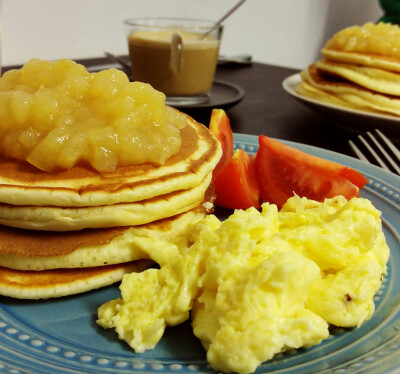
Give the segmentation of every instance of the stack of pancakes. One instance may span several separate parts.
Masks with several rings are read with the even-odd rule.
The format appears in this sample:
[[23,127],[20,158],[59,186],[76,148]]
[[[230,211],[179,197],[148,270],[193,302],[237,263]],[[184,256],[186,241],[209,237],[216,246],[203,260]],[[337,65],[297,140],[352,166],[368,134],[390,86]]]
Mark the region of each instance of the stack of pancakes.
[[145,252],[151,252],[152,238],[172,238],[184,232],[189,225],[201,219],[212,210],[214,197],[211,185],[212,172],[222,154],[219,142],[206,127],[187,117],[187,124],[181,131],[182,144],[179,153],[170,158],[164,165],[158,166],[147,164],[116,168],[116,172],[101,174],[88,167],[78,166],[68,170],[51,173],[44,172],[26,163],[9,160],[0,160],[0,294],[17,298],[35,299],[70,295],[109,285],[120,280],[125,273],[142,270],[152,264]]
[[356,26],[340,31],[322,48],[323,59],[311,65],[305,70],[301,72],[302,81],[295,89],[300,94],[321,101],[364,111],[400,116],[400,29],[397,25],[368,23],[360,27]]

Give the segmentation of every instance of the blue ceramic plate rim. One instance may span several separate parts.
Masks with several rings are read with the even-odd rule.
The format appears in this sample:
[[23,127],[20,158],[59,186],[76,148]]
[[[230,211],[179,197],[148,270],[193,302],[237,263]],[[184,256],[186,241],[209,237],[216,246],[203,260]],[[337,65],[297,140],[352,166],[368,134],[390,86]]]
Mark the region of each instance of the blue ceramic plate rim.
[[[101,329],[95,322],[97,307],[112,298],[118,297],[118,287],[115,285],[84,294],[59,299],[43,301],[19,301],[0,296],[0,373],[182,373],[213,372],[206,361],[204,352],[199,342],[192,336],[189,323],[169,329],[155,350],[139,354],[133,353],[125,343],[118,340],[114,332]],[[306,349],[286,352],[258,367],[257,373],[360,373],[395,373],[400,371],[400,251],[399,235],[400,209],[400,177],[376,167],[347,156],[310,146],[285,141],[285,143],[311,154],[347,165],[362,172],[370,181],[362,191],[361,196],[369,198],[382,213],[385,235],[392,253],[388,266],[388,272],[375,299],[376,309],[374,316],[358,329],[334,329],[331,336],[319,345]],[[234,134],[235,146],[254,154],[258,147],[258,138],[252,135]]]

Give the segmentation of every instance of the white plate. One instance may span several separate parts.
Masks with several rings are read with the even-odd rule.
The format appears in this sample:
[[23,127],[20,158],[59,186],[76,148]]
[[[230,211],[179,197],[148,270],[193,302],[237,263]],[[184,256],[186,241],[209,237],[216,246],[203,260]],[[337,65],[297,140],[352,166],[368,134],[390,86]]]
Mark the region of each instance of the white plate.
[[285,91],[305,105],[322,115],[328,120],[338,126],[357,133],[361,133],[365,131],[376,129],[376,128],[381,130],[394,141],[400,142],[400,118],[395,116],[366,112],[359,110],[343,107],[332,104],[322,102],[300,95],[295,91],[295,87],[301,82],[301,78],[300,74],[295,74],[288,77],[283,81],[282,85]]

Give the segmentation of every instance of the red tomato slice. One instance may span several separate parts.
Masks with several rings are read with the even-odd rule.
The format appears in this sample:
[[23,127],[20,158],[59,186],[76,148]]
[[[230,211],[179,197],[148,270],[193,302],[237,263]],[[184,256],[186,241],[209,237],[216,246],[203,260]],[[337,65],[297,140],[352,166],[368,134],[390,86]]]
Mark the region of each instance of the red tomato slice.
[[368,181],[369,180],[362,175],[362,174],[351,168],[338,164],[335,165],[340,169],[339,171],[339,175],[348,180],[355,185],[361,190]]
[[258,179],[261,197],[266,201],[276,204],[280,208],[294,193],[300,196],[319,201],[339,195],[343,195],[347,199],[358,196],[359,190],[367,183],[367,179],[363,177],[360,173],[348,167],[313,156],[265,136],[261,135],[259,138],[259,149],[255,158],[255,172]]
[[213,109],[212,112],[209,127],[210,131],[214,134],[221,144],[223,152],[223,154],[219,162],[215,168],[213,172],[213,180],[231,159],[233,155],[233,136],[230,124],[230,121],[224,110],[220,109]]
[[236,150],[236,151],[231,159],[215,178],[213,183],[216,195],[217,195],[215,204],[226,208],[235,209],[246,209],[252,206],[256,208],[260,208],[260,196],[257,179],[254,170],[254,163],[252,157],[241,149]]

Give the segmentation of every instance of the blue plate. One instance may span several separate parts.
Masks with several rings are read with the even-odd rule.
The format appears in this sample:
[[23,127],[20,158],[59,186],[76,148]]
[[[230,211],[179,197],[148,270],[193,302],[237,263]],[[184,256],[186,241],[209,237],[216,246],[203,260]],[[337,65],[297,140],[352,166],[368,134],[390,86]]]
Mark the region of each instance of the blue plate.
[[[104,330],[95,323],[98,306],[119,296],[118,285],[79,295],[46,301],[24,301],[0,297],[0,373],[186,373],[213,372],[205,360],[205,353],[198,340],[193,335],[189,323],[168,329],[156,349],[136,355],[125,342],[119,341],[113,330]],[[371,180],[361,192],[362,197],[369,198],[382,213],[385,235],[391,251],[387,274],[375,299],[376,311],[372,318],[358,329],[333,329],[330,338],[311,348],[286,352],[265,363],[258,368],[257,373],[380,373],[393,373],[400,369],[400,244],[399,240],[400,208],[400,178],[381,169],[346,156],[317,148],[295,143],[286,143],[311,154],[344,164],[358,170]],[[235,134],[235,146],[245,149],[248,153],[254,153],[258,146],[257,136]]]

